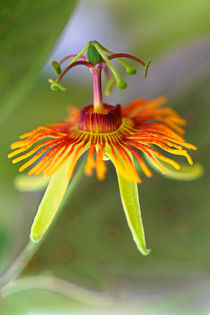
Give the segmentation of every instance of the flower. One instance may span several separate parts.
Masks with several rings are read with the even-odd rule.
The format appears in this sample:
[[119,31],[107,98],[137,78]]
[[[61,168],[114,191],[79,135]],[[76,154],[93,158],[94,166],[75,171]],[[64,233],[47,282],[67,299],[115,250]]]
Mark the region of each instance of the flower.
[[[196,150],[195,146],[185,141],[183,137],[184,132],[183,127],[186,122],[171,107],[163,107],[167,100],[164,96],[153,99],[136,99],[126,106],[104,104],[102,99],[101,82],[101,73],[104,69],[108,84],[105,92],[109,94],[115,80],[119,89],[125,88],[126,85],[110,61],[115,58],[123,64],[129,74],[135,74],[135,70],[120,58],[130,58],[144,65],[147,73],[148,63],[147,65],[139,59],[131,55],[125,54],[114,54],[96,42],[90,42],[78,55],[70,55],[62,59],[59,63],[53,61],[53,66],[59,76],[56,81],[50,79],[51,87],[54,91],[59,88],[64,90],[60,83],[63,76],[73,67],[79,65],[87,66],[91,72],[93,84],[93,104],[86,106],[82,109],[75,107],[70,108],[66,121],[52,124],[48,126],[41,126],[20,136],[20,141],[14,142],[10,147],[15,150],[8,155],[16,163],[28,159],[19,169],[20,173],[29,167],[28,174],[38,176],[42,173],[47,177],[52,178],[39,209],[32,227],[31,238],[35,241],[39,241],[49,226],[57,210],[72,176],[78,159],[87,151],[87,157],[85,171],[85,175],[90,175],[95,167],[98,180],[104,180],[107,169],[105,160],[111,160],[116,169],[121,197],[125,214],[135,242],[139,250],[146,256],[149,252],[146,247],[138,197],[137,184],[142,181],[136,168],[140,168],[147,177],[151,177],[151,171],[145,162],[145,157],[151,162],[163,173],[167,172],[167,163],[178,170],[181,166],[167,155],[171,154],[185,157],[190,165],[194,164],[187,150],[191,149]],[[70,58],[74,59],[61,71],[60,65]],[[87,57],[82,55],[87,48]],[[110,53],[108,57],[104,52]]]
[[[103,180],[107,169],[105,164],[104,157],[110,158],[121,176],[128,181],[142,182],[134,164],[133,157],[139,163],[140,167],[147,177],[151,177],[152,173],[144,161],[142,153],[152,160],[163,173],[166,173],[166,168],[160,163],[163,161],[171,165],[176,169],[180,168],[179,164],[156,149],[154,146],[172,154],[183,156],[188,160],[189,164],[193,163],[191,158],[186,149],[197,149],[194,145],[187,143],[181,135],[185,132],[182,127],[186,122],[175,111],[168,107],[161,107],[166,101],[166,97],[160,97],[155,99],[136,99],[126,106],[122,106],[118,104],[114,106],[103,104],[104,108],[104,113],[95,113],[93,105],[88,105],[81,110],[75,107],[71,109],[65,122],[56,123],[48,126],[41,126],[21,136],[21,140],[12,144],[11,148],[16,150],[9,154],[9,158],[20,155],[13,160],[13,164],[29,158],[30,159],[19,168],[20,173],[29,167],[34,166],[28,171],[28,175],[39,175],[43,173],[48,177],[52,176],[71,155],[73,157],[69,166],[69,179],[71,178],[77,161],[87,150],[88,152],[87,160],[85,170],[85,175],[91,175],[93,168],[96,168],[97,176],[99,180]],[[94,160],[94,152],[96,156]]]

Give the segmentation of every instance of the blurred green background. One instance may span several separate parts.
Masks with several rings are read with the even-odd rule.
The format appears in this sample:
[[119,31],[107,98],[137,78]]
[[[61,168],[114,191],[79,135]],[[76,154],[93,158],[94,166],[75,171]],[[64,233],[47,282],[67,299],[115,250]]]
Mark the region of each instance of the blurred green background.
[[[0,226],[0,269],[2,273],[27,242],[32,221],[43,192],[22,193],[15,190],[13,182],[19,170],[7,158],[10,143],[16,140],[19,135],[37,126],[63,120],[68,104],[83,106],[92,102],[92,92],[88,74],[82,68],[69,74],[65,80],[67,92],[53,92],[49,89],[48,78],[53,76],[49,64],[51,59],[78,52],[90,40],[95,39],[116,52],[130,52],[146,61],[152,57],[152,62],[147,80],[143,80],[143,69],[134,77],[125,77],[129,87],[124,92],[114,89],[112,97],[105,98],[106,102],[126,104],[136,97],[155,97],[163,94],[169,96],[169,103],[188,121],[186,140],[198,146],[198,151],[192,153],[193,160],[203,163],[206,175],[196,181],[188,182],[173,181],[156,174],[150,179],[144,178],[139,190],[147,243],[152,250],[148,257],[143,257],[137,252],[126,223],[119,196],[115,172],[111,164],[105,182],[98,182],[95,175],[90,178],[83,177],[53,229],[22,275],[41,277],[29,279],[28,288],[32,282],[37,289],[28,289],[15,293],[0,303],[0,314],[85,314],[210,314],[210,207],[209,196],[210,84],[210,4],[209,0],[156,1],[84,0],[80,2],[65,0],[23,1],[17,2],[12,0],[2,2],[0,12],[0,58],[1,68],[0,79],[1,95],[0,108],[1,136],[0,177],[1,199]],[[60,284],[56,290],[50,282],[48,290],[43,290],[40,283],[50,277],[59,278],[81,287],[76,289]],[[83,292],[83,288],[96,291],[107,291],[114,300],[98,302],[98,294]]]

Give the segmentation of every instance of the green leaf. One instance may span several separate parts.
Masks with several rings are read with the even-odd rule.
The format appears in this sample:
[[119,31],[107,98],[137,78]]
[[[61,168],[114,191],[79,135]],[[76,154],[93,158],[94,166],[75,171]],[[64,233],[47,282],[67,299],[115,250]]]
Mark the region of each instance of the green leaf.
[[39,206],[38,211],[33,223],[30,236],[31,240],[35,242],[39,242],[42,238],[50,226],[58,210],[64,196],[69,183],[68,169],[71,162],[72,157],[70,157],[58,170],[52,177],[47,188],[43,198]]
[[26,192],[29,191],[36,191],[41,190],[46,187],[49,181],[49,178],[47,178],[43,175],[35,176],[30,176],[23,174],[19,175],[17,175],[14,180],[14,184],[16,189],[20,191]]
[[77,0],[52,0],[41,0],[13,1],[4,1],[1,3],[0,26],[0,58],[1,62],[0,91],[1,98],[0,117],[0,123],[8,117],[12,111],[22,100],[28,91],[33,85],[45,63],[58,37],[61,33],[75,7]]
[[187,181],[195,180],[201,177],[204,173],[204,170],[203,165],[197,162],[192,165],[180,164],[181,166],[182,167],[178,170],[177,170],[170,165],[162,161],[161,162],[158,160],[159,164],[160,163],[163,165],[167,172],[164,174],[163,174],[153,161],[145,155],[145,157],[148,163],[153,169],[162,175],[169,178],[174,180]]

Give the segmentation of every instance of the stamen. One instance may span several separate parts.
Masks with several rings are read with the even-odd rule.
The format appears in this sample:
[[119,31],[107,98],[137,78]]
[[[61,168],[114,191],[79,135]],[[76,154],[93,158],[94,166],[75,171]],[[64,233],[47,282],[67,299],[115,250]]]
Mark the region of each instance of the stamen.
[[112,90],[115,83],[115,81],[114,77],[111,76],[111,73],[106,63],[103,63],[102,66],[105,73],[106,79],[107,83],[106,81],[105,91],[105,95],[108,96],[110,95]]
[[127,85],[122,79],[117,71],[110,61],[108,57],[106,55],[98,45],[95,46],[99,53],[102,57],[106,63],[109,67],[115,78],[117,85],[118,88],[120,89],[124,89],[128,86]]
[[67,67],[74,63],[81,57],[82,57],[82,56],[90,46],[91,44],[91,42],[88,42],[86,46],[73,58],[75,59],[71,59],[73,60],[67,65]]
[[72,68],[79,65],[83,65],[88,67],[91,68],[92,66],[91,64],[86,61],[78,61],[73,63],[72,62],[61,72],[59,76],[55,81],[52,79],[48,79],[48,81],[51,85],[51,89],[53,90],[57,90],[60,89],[64,91],[67,89],[63,87],[60,83],[60,81],[67,72]]
[[[125,67],[125,68],[127,72],[127,73],[132,75],[136,74],[136,72],[135,68],[132,67],[119,57],[122,57],[120,56],[115,58]],[[106,52],[110,54],[111,55],[116,55],[115,53],[109,50],[96,41],[95,40],[95,45],[97,45]],[[108,58],[111,60],[111,59],[109,56]]]

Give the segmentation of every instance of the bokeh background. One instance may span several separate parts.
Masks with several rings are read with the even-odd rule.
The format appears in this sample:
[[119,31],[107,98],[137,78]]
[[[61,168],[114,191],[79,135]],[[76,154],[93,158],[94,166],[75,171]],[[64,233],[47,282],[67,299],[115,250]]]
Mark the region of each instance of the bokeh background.
[[[0,219],[0,272],[4,271],[27,242],[32,221],[44,191],[25,193],[16,190],[13,183],[19,169],[7,159],[10,143],[23,133],[37,126],[64,119],[68,105],[83,106],[92,102],[92,93],[89,73],[82,68],[75,69],[65,78],[66,92],[54,92],[49,89],[48,78],[54,75],[49,65],[51,60],[79,51],[90,40],[95,39],[116,52],[132,53],[146,61],[151,57],[152,61],[147,80],[143,80],[143,68],[133,77],[125,77],[129,87],[124,91],[115,90],[105,102],[126,104],[136,97],[155,97],[163,94],[169,96],[169,104],[187,119],[187,140],[199,147],[197,151],[192,153],[193,159],[202,163],[206,174],[198,180],[186,182],[174,181],[154,174],[152,179],[144,178],[139,190],[147,242],[152,251],[148,257],[143,257],[137,252],[126,223],[119,196],[115,172],[111,164],[105,182],[98,182],[95,175],[90,178],[83,177],[51,232],[22,275],[31,277],[11,295],[0,303],[0,314],[179,314],[210,314],[210,204],[209,197],[210,83],[210,2],[206,0],[164,0],[154,1],[87,0],[78,1],[74,0],[12,1],[2,2],[0,12],[0,86],[1,90],[0,107],[1,136],[0,175],[1,204]],[[92,291],[108,291],[109,299]],[[65,280],[54,286],[50,279],[55,278]],[[30,290],[31,282],[36,288]]]

